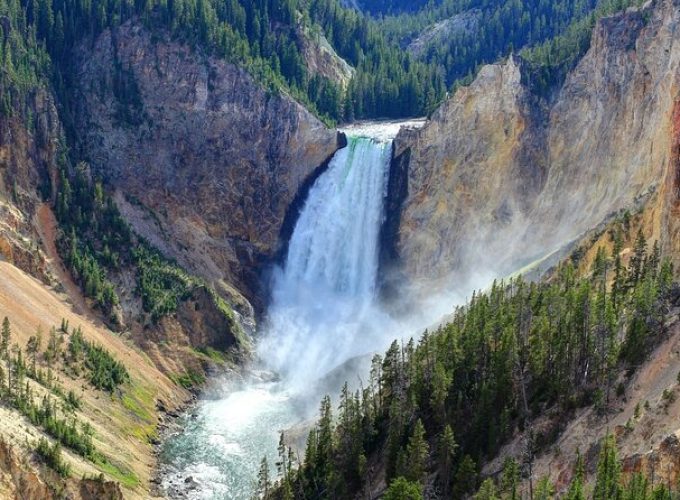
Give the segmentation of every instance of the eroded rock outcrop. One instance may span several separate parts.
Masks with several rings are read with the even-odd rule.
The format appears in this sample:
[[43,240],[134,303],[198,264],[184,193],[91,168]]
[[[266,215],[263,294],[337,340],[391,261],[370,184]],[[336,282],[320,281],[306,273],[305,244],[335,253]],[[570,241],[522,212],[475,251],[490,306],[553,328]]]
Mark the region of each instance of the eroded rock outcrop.
[[0,119],[0,259],[5,260],[46,282],[51,282],[51,277],[45,258],[37,243],[37,234],[31,222],[40,202],[40,190],[46,196],[51,195],[50,190],[57,172],[58,143],[61,136],[61,125],[52,95],[44,88],[36,87],[21,97],[22,103],[17,103],[17,107],[29,111],[24,114],[17,113]]
[[2,439],[0,439],[0,494],[1,498],[50,499],[54,497],[51,491],[42,479],[34,472],[22,466],[19,459],[11,446]]
[[426,55],[428,51],[432,47],[440,46],[446,42],[457,37],[470,36],[474,35],[479,28],[482,15],[482,10],[474,8],[460,13],[431,25],[426,28],[414,39],[408,43],[406,50],[416,57],[422,57]]
[[500,274],[545,254],[602,222],[607,216],[647,196],[658,212],[647,236],[660,239],[667,254],[678,251],[678,230],[666,230],[677,218],[667,215],[677,194],[677,130],[673,118],[678,98],[680,3],[674,0],[656,0],[641,8],[601,20],[595,28],[590,49],[567,78],[559,92],[549,102],[533,93],[522,75],[522,61],[512,57],[504,63],[483,68],[472,85],[460,89],[435,114],[421,132],[400,134],[395,145],[395,161],[408,155],[407,165],[399,167],[407,187],[401,201],[402,210],[390,214],[395,238],[394,253],[405,275],[412,281],[436,281],[454,271],[460,278],[470,266],[489,269],[491,274]]
[[119,204],[125,216],[139,233],[190,271],[213,281],[234,295],[233,285],[250,299],[256,298],[259,266],[276,253],[285,212],[301,186],[338,147],[338,136],[291,98],[263,88],[245,70],[166,39],[155,39],[139,25],[127,24],[112,32],[107,30],[91,45],[83,45],[77,53],[79,76],[77,134],[83,154],[99,174],[120,191]]
[[302,28],[298,28],[300,38],[304,57],[308,68],[311,73],[328,79],[344,88],[347,87],[355,72],[354,68],[338,55],[323,33],[310,30],[305,30]]
[[0,498],[8,500],[50,500],[62,498],[70,498],[74,500],[122,500],[124,497],[119,483],[105,480],[103,476],[95,478],[71,478],[64,480],[45,466],[32,460],[30,456],[25,454],[25,450],[18,451],[0,436]]

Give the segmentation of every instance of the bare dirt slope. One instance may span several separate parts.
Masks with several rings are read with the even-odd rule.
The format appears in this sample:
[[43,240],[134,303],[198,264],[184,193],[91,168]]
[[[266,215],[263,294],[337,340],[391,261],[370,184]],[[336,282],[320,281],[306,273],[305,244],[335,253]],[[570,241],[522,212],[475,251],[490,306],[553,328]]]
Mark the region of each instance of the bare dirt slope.
[[35,214],[34,224],[42,243],[42,247],[46,255],[46,259],[52,271],[56,276],[58,281],[63,287],[74,307],[74,311],[81,315],[91,315],[91,311],[81,293],[79,288],[72,279],[71,275],[65,268],[58,253],[56,246],[56,241],[58,224],[53,212],[47,203],[42,203]]

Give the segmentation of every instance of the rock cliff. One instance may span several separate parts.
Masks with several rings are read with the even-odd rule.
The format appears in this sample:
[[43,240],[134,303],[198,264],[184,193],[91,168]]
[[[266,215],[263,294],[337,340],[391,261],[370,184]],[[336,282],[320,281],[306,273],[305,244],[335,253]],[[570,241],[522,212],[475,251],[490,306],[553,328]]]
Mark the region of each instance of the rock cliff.
[[421,57],[425,56],[431,47],[443,44],[458,37],[471,36],[475,34],[479,28],[482,14],[482,10],[474,8],[460,13],[431,25],[426,28],[415,38],[408,43],[406,50],[416,57]]
[[323,33],[298,28],[299,35],[302,45],[304,57],[308,68],[311,73],[328,79],[346,89],[355,72],[354,68],[338,55]]
[[338,147],[338,136],[290,97],[263,88],[245,70],[156,35],[131,22],[114,31],[106,31],[90,45],[82,45],[75,56],[79,62],[76,115],[78,148],[97,173],[119,191],[119,207],[136,230],[182,266],[216,284],[232,296],[239,296],[234,287],[252,301],[261,296],[257,277],[263,263],[276,254],[284,215],[299,189]]
[[0,120],[0,259],[7,261],[47,282],[51,280],[45,257],[36,243],[37,235],[32,223],[32,218],[40,201],[40,191],[45,197],[50,195],[51,179],[55,179],[59,139],[61,135],[61,125],[53,98],[45,88],[35,87],[23,97],[20,109],[29,110],[28,114],[16,113]]
[[471,267],[484,268],[497,275],[541,257],[597,225],[618,210],[632,207],[644,199],[655,214],[647,235],[660,240],[666,254],[678,253],[677,205],[678,99],[680,3],[674,0],[654,0],[639,10],[632,10],[597,22],[589,49],[551,100],[544,99],[530,89],[521,59],[513,56],[503,63],[484,67],[471,85],[460,89],[437,110],[422,131],[402,133],[396,140],[392,176],[398,176],[405,187],[400,195],[391,192],[393,209],[388,220],[394,240],[392,258],[411,282],[448,282],[453,271],[457,278],[469,277]]

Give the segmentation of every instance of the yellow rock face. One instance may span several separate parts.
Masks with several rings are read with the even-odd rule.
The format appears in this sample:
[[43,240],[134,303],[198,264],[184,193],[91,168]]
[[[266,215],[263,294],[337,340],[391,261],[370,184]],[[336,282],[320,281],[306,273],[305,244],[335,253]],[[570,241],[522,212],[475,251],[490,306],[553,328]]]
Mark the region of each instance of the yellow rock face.
[[680,253],[678,246],[680,228],[670,210],[677,206],[677,187],[678,127],[674,124],[680,69],[680,11],[672,0],[660,0],[643,8],[600,20],[594,32],[590,49],[567,78],[559,92],[550,101],[536,96],[521,79],[521,61],[511,57],[506,63],[484,67],[474,82],[451,97],[419,133],[406,133],[397,139],[395,153],[410,151],[408,170],[408,194],[403,205],[397,245],[399,258],[405,272],[412,281],[437,281],[454,273],[457,278],[472,270],[486,269],[497,275],[566,244],[621,209],[636,208],[654,192],[658,194],[657,227],[664,219],[665,229],[657,232],[666,253]]

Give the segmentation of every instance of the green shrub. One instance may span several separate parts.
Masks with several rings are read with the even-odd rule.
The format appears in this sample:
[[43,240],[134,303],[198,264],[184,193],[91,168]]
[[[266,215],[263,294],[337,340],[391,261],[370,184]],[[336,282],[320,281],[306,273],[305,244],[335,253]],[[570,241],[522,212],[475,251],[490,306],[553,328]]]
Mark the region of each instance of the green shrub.
[[70,337],[68,350],[69,356],[67,361],[71,364],[80,362],[81,360],[88,373],[88,378],[92,385],[98,389],[112,393],[116,388],[129,380],[129,375],[124,365],[118,361],[104,348],[101,345],[85,340],[83,336],[82,332],[79,328],[74,331]]
[[65,478],[70,475],[70,465],[64,461],[59,443],[55,443],[51,446],[45,438],[41,437],[35,450],[37,454],[47,466],[51,468],[61,476]]

